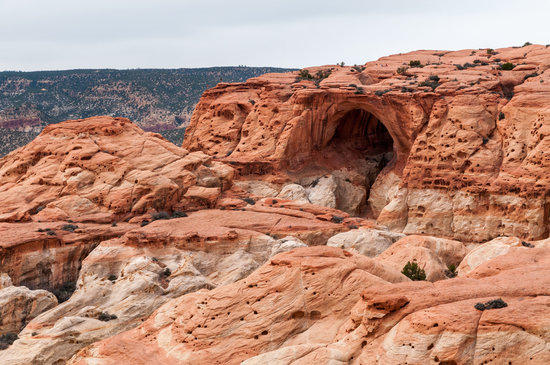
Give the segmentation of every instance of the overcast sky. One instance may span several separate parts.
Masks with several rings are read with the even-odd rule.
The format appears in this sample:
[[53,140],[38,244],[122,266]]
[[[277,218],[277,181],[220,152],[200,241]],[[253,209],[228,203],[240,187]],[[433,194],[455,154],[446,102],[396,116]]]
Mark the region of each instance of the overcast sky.
[[474,0],[376,0],[271,0],[92,0],[0,0],[0,70],[41,70],[87,68],[168,68],[223,66],[235,65],[297,67],[328,64],[344,61],[348,64],[360,64],[386,55],[420,49],[495,48],[522,44],[527,41],[544,44],[550,43],[550,0]]

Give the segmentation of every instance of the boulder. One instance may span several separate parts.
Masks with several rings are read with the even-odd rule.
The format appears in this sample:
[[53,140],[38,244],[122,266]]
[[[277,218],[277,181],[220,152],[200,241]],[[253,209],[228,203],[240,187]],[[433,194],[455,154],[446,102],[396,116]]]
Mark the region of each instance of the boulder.
[[[102,213],[113,217],[128,214],[140,214],[150,210],[171,210],[186,203],[178,201],[185,191],[195,184],[200,174],[201,184],[213,184],[219,187],[223,180],[227,189],[233,176],[233,169],[219,162],[211,163],[211,157],[201,152],[190,153],[186,150],[175,146],[157,134],[145,132],[125,118],[94,117],[88,119],[69,121],[48,125],[38,137],[27,145],[0,159],[0,199],[4,202],[0,207],[0,221],[27,221],[34,217],[38,220],[56,220],[86,216]],[[210,177],[219,181],[214,184]]]
[[286,184],[281,190],[277,196],[278,198],[296,201],[299,202],[310,203],[306,189],[302,186],[297,184]]
[[11,333],[19,333],[25,326],[28,322],[42,313],[54,307],[58,304],[56,297],[51,293],[44,290],[31,290],[25,287],[7,286],[0,290],[0,335]]
[[311,185],[307,187],[306,191],[308,192],[308,200],[313,204],[331,208],[335,208],[337,207],[335,194],[337,189],[337,185],[335,179],[330,175],[328,176],[324,176],[314,181]]
[[340,233],[330,238],[327,242],[327,246],[337,247],[371,257],[375,257],[379,255],[397,241],[406,236],[405,235],[398,233],[374,229],[361,228],[359,229],[354,229],[347,232]]
[[397,270],[401,271],[408,262],[416,262],[420,268],[424,270],[426,274],[426,280],[431,281],[435,281],[445,279],[456,276],[456,269],[464,257],[467,253],[466,247],[460,242],[441,238],[425,236],[412,235],[404,237],[396,242],[376,258],[378,260],[392,266]]
[[468,274],[474,270],[480,265],[498,256],[504,255],[508,253],[512,247],[524,248],[525,249],[536,247],[550,247],[550,240],[545,240],[529,242],[524,241],[516,237],[499,237],[473,248],[464,258],[458,267],[458,273],[460,277]]

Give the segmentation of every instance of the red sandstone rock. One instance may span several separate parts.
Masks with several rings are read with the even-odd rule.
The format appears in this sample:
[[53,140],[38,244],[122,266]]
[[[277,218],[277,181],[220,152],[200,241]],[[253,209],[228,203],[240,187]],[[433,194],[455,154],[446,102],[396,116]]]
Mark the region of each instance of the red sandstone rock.
[[[56,220],[105,214],[112,220],[130,213],[142,213],[148,210],[170,210],[187,204],[183,197],[188,188],[196,184],[206,184],[210,187],[203,189],[229,188],[234,170],[220,163],[210,164],[211,157],[199,152],[191,153],[175,146],[157,134],[144,132],[125,118],[95,117],[87,119],[65,122],[48,126],[34,141],[0,159],[0,199],[3,203],[0,207],[0,220],[5,221],[29,220],[33,214],[35,220]],[[204,207],[204,202],[196,207]]]
[[400,272],[408,262],[416,262],[420,268],[424,270],[426,274],[426,280],[431,281],[435,281],[444,279],[457,274],[449,270],[452,267],[457,268],[467,253],[467,249],[461,242],[434,237],[411,235],[403,238],[396,242],[376,258],[376,259],[393,267]]
[[[304,364],[328,363],[381,364],[470,363],[498,361],[549,363],[550,250],[547,241],[521,241],[548,237],[548,120],[550,50],[539,45],[516,49],[445,52],[423,51],[391,56],[355,68],[328,66],[308,69],[312,75],[331,69],[330,77],[297,81],[297,73],[266,75],[241,84],[222,84],[206,92],[198,105],[182,149],[119,118],[99,117],[49,126],[35,141],[0,160],[0,221],[34,221],[0,224],[0,272],[9,272],[16,283],[55,289],[78,277],[76,291],[69,300],[35,317],[19,335],[20,339],[0,354],[1,364],[63,363],[87,344],[69,363],[88,364],[153,363]],[[452,237],[470,244],[503,235],[520,237],[500,238],[473,249],[467,256],[463,243],[438,237],[408,236],[389,246],[401,234],[389,233],[380,224],[397,231]],[[399,273],[405,262],[415,259],[435,283],[410,281]],[[19,326],[48,306],[36,307],[29,317],[17,312],[20,303],[12,292],[5,299]],[[478,310],[474,305],[501,298],[508,304],[505,308]],[[336,245],[380,257],[373,259],[332,247],[302,247],[325,244],[329,239]],[[460,262],[458,278],[444,280],[447,266]],[[511,71],[497,70],[498,64],[509,60],[517,66]],[[391,235],[382,243],[360,231]],[[378,216],[378,225],[350,214]],[[171,211],[181,216],[186,210],[188,217],[169,219]],[[414,59],[425,67],[406,67]],[[112,221],[129,220],[112,228]],[[270,259],[271,254],[293,249]]]
[[181,297],[160,308],[149,320],[134,330],[99,343],[82,351],[69,364],[111,364],[120,363],[147,364],[153,362],[160,364],[195,364],[210,363],[236,364],[250,357],[292,342],[324,343],[335,334],[347,314],[348,309],[357,299],[359,288],[389,281],[396,282],[408,279],[367,258],[334,248],[315,247],[299,249],[277,256],[244,280],[207,292],[199,292]]
[[1,273],[3,284],[0,288],[0,335],[11,333],[17,334],[27,323],[41,313],[56,306],[57,301],[54,295],[44,290],[30,290],[25,287],[12,286],[10,281],[8,282],[4,277],[10,278]]
[[496,257],[507,254],[512,248],[520,247],[521,248],[546,247],[550,247],[550,241],[546,240],[529,242],[524,241],[516,237],[500,237],[473,248],[464,258],[458,267],[458,274],[461,276],[465,276],[474,271],[477,267],[486,262],[491,260]]
[[[292,209],[269,208],[270,212],[206,210],[188,213],[188,217],[157,220],[145,226],[130,231],[120,238],[103,241],[89,253],[82,263],[75,293],[63,304],[39,316],[29,323],[19,336],[21,340],[16,342],[7,350],[0,352],[0,364],[25,364],[40,361],[47,363],[66,361],[76,352],[86,345],[114,335],[135,326],[168,300],[201,289],[210,289],[229,284],[246,277],[274,254],[305,245],[299,238],[310,244],[324,244],[329,236],[347,228],[345,224],[338,224],[317,219],[311,212],[307,218],[285,214]],[[106,322],[99,321],[103,312],[117,317]],[[64,266],[78,264],[66,260]],[[279,240],[274,237],[286,237]],[[59,264],[64,262],[58,258]]]
[[[297,250],[276,257],[245,280],[205,293],[190,294],[167,303],[140,327],[94,345],[80,352],[70,363],[75,364],[114,364],[122,362],[145,364],[154,359],[161,364],[225,363],[236,364],[247,358],[246,364],[302,364],[340,362],[355,364],[392,364],[399,363],[424,364],[432,362],[465,363],[505,359],[520,363],[528,359],[540,365],[550,360],[548,327],[550,248],[523,248],[516,252],[501,256],[478,267],[475,277],[450,279],[436,282],[410,282],[378,284],[380,277],[373,281],[373,274],[395,281],[371,265],[377,261],[350,254],[333,249],[319,247]],[[474,305],[500,298],[508,305],[504,308],[479,310]],[[355,305],[351,305],[355,285],[345,284],[357,280],[367,287]],[[372,274],[356,269],[348,274],[355,264]]]
[[[297,81],[298,73],[269,74],[237,84],[221,84],[205,92],[194,113],[183,144],[189,151],[201,150],[223,161],[232,161],[242,175],[263,175],[264,179],[298,182],[303,178],[347,170],[357,172],[362,179],[347,178],[357,187],[367,192],[374,183],[363,176],[376,175],[380,166],[365,165],[365,157],[393,151],[393,158],[379,175],[370,205],[381,223],[406,232],[452,237],[464,241],[485,241],[500,235],[513,235],[526,239],[541,239],[548,234],[548,216],[545,212],[545,196],[549,190],[548,172],[550,164],[546,151],[550,150],[550,73],[550,49],[539,44],[525,47],[496,49],[493,55],[489,50],[421,51],[385,57],[356,68],[335,66],[308,68],[312,75],[321,70],[331,70],[328,78],[319,81]],[[505,61],[517,66],[511,71],[498,70]],[[424,67],[410,67],[408,63],[417,59]],[[336,206],[342,209],[345,204],[336,200]]]
[[128,223],[119,223],[115,226],[103,224],[52,222],[32,223],[0,223],[0,272],[5,272],[10,276],[16,286],[26,286],[34,289],[38,288],[52,290],[61,288],[65,283],[76,282],[82,261],[100,242],[114,237],[118,237],[136,226]]

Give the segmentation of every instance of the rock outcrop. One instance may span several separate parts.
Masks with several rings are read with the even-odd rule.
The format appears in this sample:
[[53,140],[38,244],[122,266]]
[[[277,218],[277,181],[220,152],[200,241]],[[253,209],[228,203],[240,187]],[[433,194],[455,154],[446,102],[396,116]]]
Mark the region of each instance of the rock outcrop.
[[[0,159],[0,363],[8,365],[45,364],[317,364],[407,364],[550,363],[550,261],[548,168],[550,85],[550,49],[533,45],[521,48],[448,52],[422,51],[386,57],[359,67],[325,66],[292,73],[267,75],[239,84],[221,84],[205,93],[194,114],[183,148],[172,145],[157,134],[144,132],[125,118],[97,117],[49,126],[28,145]],[[419,269],[413,276],[403,266]]]
[[[353,305],[361,288],[381,283],[407,281],[405,277],[368,258],[331,247],[300,248],[276,256],[245,280],[207,292],[199,292],[184,296],[162,307],[148,320],[138,328],[84,350],[70,363],[88,363],[105,364],[124,363],[145,364],[153,362],[160,364],[190,364],[205,363],[236,364],[251,357],[293,342],[297,344],[316,344],[312,348],[323,346],[334,335],[345,320],[348,308]],[[143,344],[147,351],[136,351],[131,343],[142,343],[145,333],[148,339]],[[111,357],[115,352],[121,356]]]
[[[235,164],[242,175],[258,176],[275,181],[297,183],[306,176],[321,176],[335,172],[352,171],[346,178],[370,199],[370,208],[381,223],[410,234],[416,233],[450,237],[463,241],[485,241],[502,235],[515,236],[526,239],[540,239],[548,236],[548,183],[550,135],[550,49],[539,44],[524,47],[454,51],[421,51],[385,57],[361,66],[348,67],[334,66],[315,67],[293,73],[264,75],[239,84],[222,84],[205,92],[192,117],[183,145],[191,151],[202,151]],[[342,209],[345,205],[336,201],[336,207]]]
[[34,289],[46,289],[61,294],[65,301],[67,293],[63,294],[62,291],[66,291],[73,287],[78,277],[82,262],[93,249],[103,241],[120,236],[137,225],[122,222],[114,226],[110,224],[51,222],[27,222],[25,223],[0,223],[0,234],[2,238],[0,242],[0,272],[5,272],[10,276],[16,286],[24,286]]
[[400,272],[408,262],[416,262],[419,267],[426,272],[426,280],[431,281],[437,281],[456,276],[457,274],[457,268],[469,251],[461,242],[434,237],[412,235],[402,238],[378,256],[378,260],[382,261],[393,267]]
[[[313,213],[295,211],[303,217],[290,215],[281,209],[266,207],[264,212],[251,211],[205,210],[189,213],[187,217],[157,220],[145,226],[128,232],[120,238],[102,241],[83,261],[75,291],[69,300],[34,319],[19,335],[19,339],[7,350],[0,352],[0,363],[12,365],[34,363],[52,364],[66,361],[82,347],[136,326],[144,320],[157,308],[171,299],[202,289],[211,289],[229,284],[246,277],[275,254],[306,245],[298,237],[311,244],[320,244],[335,233],[347,229],[345,225],[316,219]],[[254,205],[250,209],[260,209]]]
[[70,121],[48,126],[34,141],[0,159],[0,198],[3,202],[0,208],[0,221],[51,220],[81,219],[111,221],[124,219],[133,214],[138,214],[153,210],[173,210],[193,206],[197,208],[205,207],[214,198],[210,192],[207,203],[195,195],[184,197],[188,189],[200,182],[198,175],[209,175],[208,187],[229,188],[233,173],[231,168],[220,163],[211,161],[210,157],[200,152],[189,153],[185,150],[175,146],[157,134],[144,132],[125,118],[95,117],[82,120]]
[[550,247],[550,240],[535,241],[529,242],[524,241],[516,237],[499,237],[475,247],[466,255],[458,267],[458,276],[465,276],[482,264],[498,256],[505,255],[514,247],[534,248],[535,247]]
[[[295,364],[328,363],[373,364],[480,363],[504,359],[519,363],[529,360],[540,365],[550,360],[547,310],[549,303],[548,267],[550,254],[549,248],[522,248],[488,262],[466,277],[433,282],[405,282],[398,274],[375,260],[347,253],[337,248],[303,248],[277,256],[245,280],[205,293],[199,292],[168,302],[140,327],[82,350],[69,364],[107,364],[126,363],[145,364],[154,360],[161,364],[223,363],[237,364],[246,359],[245,364]],[[357,302],[357,287],[365,286]]]
[[338,234],[330,238],[327,242],[327,246],[337,247],[371,257],[375,257],[381,254],[396,242],[405,237],[403,234],[380,230],[361,228],[363,229],[352,230]]
[[15,334],[20,332],[28,322],[43,312],[56,306],[58,302],[54,295],[44,290],[31,290],[25,287],[18,287],[11,285],[11,281],[6,274],[1,274],[0,297],[0,335],[11,333]]

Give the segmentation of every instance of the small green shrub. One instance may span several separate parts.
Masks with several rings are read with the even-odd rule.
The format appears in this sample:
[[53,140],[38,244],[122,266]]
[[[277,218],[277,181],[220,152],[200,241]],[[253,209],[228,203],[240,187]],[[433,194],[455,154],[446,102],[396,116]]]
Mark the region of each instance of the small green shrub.
[[112,320],[119,318],[116,315],[107,313],[108,312],[101,312],[98,316],[98,320],[106,322]]
[[505,118],[505,114],[502,112],[500,112],[499,115],[498,119],[501,120],[503,120]]
[[424,270],[420,268],[416,262],[411,262],[409,261],[404,267],[402,271],[402,273],[410,279],[414,281],[421,281],[426,280],[426,274]]
[[330,76],[331,72],[330,70],[318,70],[315,75],[315,79],[320,80],[327,78]]
[[400,75],[405,75],[408,69],[408,67],[404,67],[406,66],[397,68],[397,73]]
[[532,43],[530,42],[525,42],[522,47],[524,47],[532,45]]
[[422,61],[416,60],[412,60],[409,62],[409,66],[415,68],[420,68],[424,67],[421,62]]
[[516,67],[515,66],[515,65],[509,62],[507,62],[500,65],[500,69],[503,70],[511,70]]
[[429,87],[433,90],[432,91],[436,89],[440,84],[439,82],[440,78],[436,75],[430,75],[428,79],[419,84],[420,87]]
[[313,77],[307,69],[303,69],[299,71],[299,78],[304,79],[313,79]]
[[489,55],[493,55],[497,54],[494,49],[488,48],[490,49],[487,49],[486,53]]
[[476,64],[466,63],[462,65],[458,64],[453,65],[459,70],[464,70],[470,68],[476,67],[478,65]]
[[450,278],[452,278],[456,277],[458,273],[457,274],[457,269],[455,265],[453,264],[450,265],[449,264],[445,273],[446,276]]

